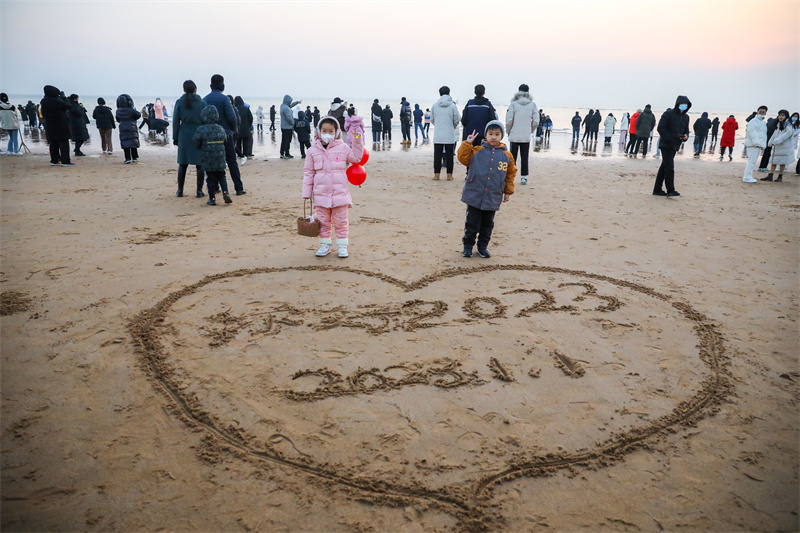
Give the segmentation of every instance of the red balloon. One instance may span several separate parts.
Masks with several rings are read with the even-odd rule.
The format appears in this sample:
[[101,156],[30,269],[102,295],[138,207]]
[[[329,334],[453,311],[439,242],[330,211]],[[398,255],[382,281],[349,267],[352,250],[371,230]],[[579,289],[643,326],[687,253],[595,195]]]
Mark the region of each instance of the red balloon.
[[353,164],[347,169],[346,173],[348,180],[351,184],[359,186],[363,184],[366,179],[366,170],[361,166],[357,164]]
[[368,150],[364,149],[363,151],[363,155],[362,159],[356,164],[363,166],[368,162],[370,156]]

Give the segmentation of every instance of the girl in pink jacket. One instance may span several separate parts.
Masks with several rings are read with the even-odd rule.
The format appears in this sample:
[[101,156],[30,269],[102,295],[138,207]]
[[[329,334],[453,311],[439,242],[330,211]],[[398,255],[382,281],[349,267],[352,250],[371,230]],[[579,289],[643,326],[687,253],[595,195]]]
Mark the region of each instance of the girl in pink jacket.
[[341,132],[338,121],[333,117],[328,116],[321,120],[316,129],[316,138],[308,152],[305,162],[302,195],[304,199],[313,198],[317,218],[320,222],[320,248],[316,253],[316,257],[324,257],[331,252],[331,227],[333,222],[337,239],[339,258],[348,257],[349,232],[348,209],[353,206],[346,174],[347,163],[357,163],[363,158],[363,134],[353,130],[353,148],[341,141]]
[[353,140],[356,133],[363,136],[365,131],[362,117],[356,116],[354,108],[348,108],[348,115],[345,120],[345,124],[344,129],[347,134],[347,143],[351,148],[353,145]]

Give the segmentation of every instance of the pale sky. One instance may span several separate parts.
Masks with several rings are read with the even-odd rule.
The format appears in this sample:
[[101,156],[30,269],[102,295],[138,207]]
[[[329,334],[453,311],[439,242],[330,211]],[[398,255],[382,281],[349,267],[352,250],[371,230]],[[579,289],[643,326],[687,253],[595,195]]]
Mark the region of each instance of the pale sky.
[[398,97],[435,101],[441,84],[451,86],[453,97],[465,102],[477,82],[485,84],[488,96],[498,102],[508,101],[520,83],[527,83],[537,101],[544,105],[572,105],[576,107],[623,107],[651,101],[656,108],[673,103],[676,95],[687,94],[696,106],[714,109],[750,109],[760,104],[800,110],[800,1],[660,1],[600,2],[575,1],[477,2],[410,1],[398,2],[279,2],[13,1],[1,0],[2,58],[0,90],[10,94],[40,94],[45,83],[55,85],[69,94],[179,95],[184,79],[193,79],[204,94],[211,75],[218,72],[226,77],[226,92],[246,96],[344,97],[349,100]]

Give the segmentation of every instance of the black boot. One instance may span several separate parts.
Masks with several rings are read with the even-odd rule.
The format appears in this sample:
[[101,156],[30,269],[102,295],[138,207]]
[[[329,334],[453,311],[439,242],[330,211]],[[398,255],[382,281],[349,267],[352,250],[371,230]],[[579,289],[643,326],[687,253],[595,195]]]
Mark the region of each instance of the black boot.
[[184,197],[183,192],[185,180],[185,175],[183,176],[180,175],[181,171],[179,169],[178,184],[178,189],[176,195],[178,197]]
[[780,175],[773,181],[778,182],[782,182],[782,178],[783,176],[782,174],[778,174]]
[[773,174],[771,171],[765,178],[761,178],[761,181],[773,181]]

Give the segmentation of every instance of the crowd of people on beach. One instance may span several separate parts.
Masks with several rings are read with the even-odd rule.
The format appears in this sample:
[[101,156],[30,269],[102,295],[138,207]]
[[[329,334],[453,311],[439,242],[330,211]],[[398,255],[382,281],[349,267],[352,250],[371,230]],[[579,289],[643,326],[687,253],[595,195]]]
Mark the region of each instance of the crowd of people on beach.
[[[433,180],[440,180],[443,166],[448,181],[454,180],[454,157],[467,168],[461,200],[467,205],[463,255],[470,258],[476,242],[479,256],[487,258],[495,213],[514,192],[516,172],[519,168],[521,185],[528,184],[531,143],[548,142],[554,126],[550,116],[538,108],[527,84],[521,84],[510,100],[504,123],[500,118],[481,83],[460,112],[446,85],[439,89],[439,99],[426,109],[402,97],[399,112],[402,145],[411,145],[412,125],[416,142],[433,143]],[[348,209],[352,204],[346,172],[348,164],[357,164],[367,157],[364,149],[365,123],[355,107],[339,97],[334,97],[326,116],[316,107],[292,111],[303,102],[285,94],[278,110],[274,104],[269,110],[270,131],[277,132],[276,119],[280,119],[280,159],[293,159],[291,148],[296,138],[303,163],[303,198],[313,200],[315,217],[321,223],[319,257],[330,254],[332,226],[335,230],[340,257],[348,257]],[[235,195],[246,194],[239,167],[253,157],[253,135],[261,135],[267,115],[260,105],[254,114],[241,96],[226,95],[223,75],[211,76],[209,93],[201,99],[194,81],[187,80],[172,113],[172,141],[177,147],[177,196],[182,198],[189,164],[196,168],[196,198],[206,197],[203,187],[205,181],[209,205],[216,205],[216,196],[221,193],[225,203],[232,203],[225,173],[229,171]],[[655,156],[661,158],[652,195],[675,197],[674,158],[688,140],[690,132],[688,113],[693,103],[685,96],[681,96],[656,119],[650,104],[618,118],[592,108],[583,118],[578,110],[572,118],[572,147],[597,143],[601,122],[604,127],[604,146],[610,146],[619,124],[619,147],[629,157],[646,157],[656,131],[659,135]],[[49,147],[52,166],[75,166],[70,157],[70,140],[74,157],[84,156],[82,145],[90,139],[88,113],[77,94],[68,96],[55,86],[46,85],[41,103],[11,104],[6,93],[0,93],[0,127],[8,137],[6,154],[21,155],[20,124],[29,132],[41,132]],[[775,117],[767,119],[768,106],[761,106],[747,118],[743,157],[747,158],[743,182],[755,183],[754,169],[769,173],[762,181],[782,182],[785,171],[796,159],[800,114],[781,109]],[[102,154],[113,154],[112,130],[118,129],[125,165],[139,162],[140,130],[146,125],[149,132],[166,142],[171,119],[166,106],[159,97],[138,111],[130,95],[118,95],[115,113],[101,97],[91,114],[100,135]],[[694,158],[699,158],[710,141],[709,152],[714,152],[721,127],[719,161],[732,160],[738,122],[732,114],[723,122],[704,111],[692,126]],[[392,144],[392,105],[375,98],[369,111],[373,148]],[[800,176],[800,160],[794,172]]]

